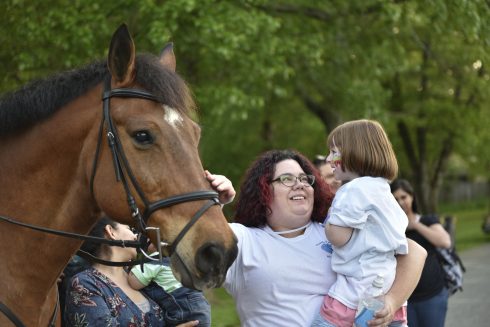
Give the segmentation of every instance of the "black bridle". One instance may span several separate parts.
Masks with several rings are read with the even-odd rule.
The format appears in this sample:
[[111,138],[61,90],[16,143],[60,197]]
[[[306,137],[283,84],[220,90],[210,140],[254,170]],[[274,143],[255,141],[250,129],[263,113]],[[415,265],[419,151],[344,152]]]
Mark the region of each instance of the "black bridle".
[[[138,230],[138,241],[111,240],[52,229],[20,222],[12,218],[0,215],[0,220],[23,227],[60,236],[79,239],[92,242],[109,244],[113,246],[134,247],[147,258],[146,261],[153,260],[157,261],[162,259],[162,247],[169,247],[166,255],[171,256],[176,250],[178,244],[189,230],[210,207],[219,204],[218,193],[211,191],[197,191],[174,196],[151,202],[147,198],[136,179],[126,157],[110,112],[110,99],[114,97],[125,98],[138,98],[163,103],[156,96],[143,90],[126,88],[110,89],[110,79],[105,79],[103,97],[103,112],[98,134],[98,137],[90,181],[90,191],[94,199],[94,182],[96,174],[104,127],[111,152],[117,181],[123,184],[129,208]],[[161,241],[159,228],[147,226],[148,219],[157,210],[179,204],[199,200],[208,200],[194,215],[171,243]],[[148,244],[148,231],[156,231],[156,236],[159,259],[152,258],[145,252]],[[104,264],[115,266],[125,266],[135,263],[135,261],[125,262],[115,262],[107,261],[94,257],[82,250],[77,253],[85,258]],[[7,306],[0,302],[0,310],[18,327],[25,327],[20,320]],[[144,212],[141,214],[130,186],[135,190],[144,206]],[[58,300],[49,326],[55,326],[58,304]]]

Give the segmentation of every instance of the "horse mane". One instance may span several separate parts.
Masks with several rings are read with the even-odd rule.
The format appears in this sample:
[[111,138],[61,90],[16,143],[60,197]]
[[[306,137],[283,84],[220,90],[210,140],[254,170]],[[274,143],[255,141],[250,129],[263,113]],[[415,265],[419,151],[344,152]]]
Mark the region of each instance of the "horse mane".
[[[79,97],[103,81],[109,74],[106,60],[98,60],[81,68],[55,74],[46,78],[35,80],[12,92],[4,94],[0,99],[0,136],[8,135],[14,132],[28,128],[39,122],[48,118],[71,101]],[[190,91],[183,79],[177,74],[164,68],[157,57],[150,54],[139,54],[136,58],[136,83],[157,97],[160,101],[184,114],[188,114],[190,110],[195,110],[195,104]]]

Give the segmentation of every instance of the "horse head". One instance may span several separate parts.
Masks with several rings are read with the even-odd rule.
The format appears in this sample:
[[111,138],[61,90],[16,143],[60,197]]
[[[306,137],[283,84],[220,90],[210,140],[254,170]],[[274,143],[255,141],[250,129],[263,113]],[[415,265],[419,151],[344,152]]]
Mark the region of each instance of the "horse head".
[[104,116],[100,131],[102,135],[94,161],[87,155],[86,173],[90,181],[93,195],[100,210],[117,221],[131,225],[154,228],[160,234],[149,232],[148,236],[155,245],[161,240],[168,245],[163,252],[171,257],[172,267],[176,276],[185,286],[200,289],[220,286],[228,268],[234,260],[237,253],[236,240],[219,206],[205,177],[198,149],[201,128],[192,120],[191,115],[195,106],[186,84],[176,73],[176,59],[171,44],[165,47],[159,58],[142,60],[136,55],[134,42],[124,24],[113,35],[108,56],[108,65],[110,76],[104,95]]

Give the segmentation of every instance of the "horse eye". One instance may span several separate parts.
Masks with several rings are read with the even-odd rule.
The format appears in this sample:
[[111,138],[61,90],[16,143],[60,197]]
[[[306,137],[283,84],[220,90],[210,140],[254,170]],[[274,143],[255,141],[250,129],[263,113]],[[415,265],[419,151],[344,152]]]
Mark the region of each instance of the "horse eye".
[[132,136],[136,142],[140,144],[145,145],[153,144],[153,138],[149,132],[147,131],[137,131]]

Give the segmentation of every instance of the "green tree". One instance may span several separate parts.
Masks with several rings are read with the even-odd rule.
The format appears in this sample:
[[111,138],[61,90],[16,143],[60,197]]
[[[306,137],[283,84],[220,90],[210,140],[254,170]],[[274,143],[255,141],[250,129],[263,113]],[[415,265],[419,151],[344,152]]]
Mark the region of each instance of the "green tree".
[[[484,63],[488,62],[490,12],[488,3],[483,1],[433,1],[429,4],[423,1],[342,1],[325,7],[294,3],[275,4],[267,2],[251,5],[259,10],[283,19],[283,26],[301,26],[302,31],[313,31],[316,23],[324,26],[320,29],[324,48],[317,62],[300,62],[291,58],[285,62],[290,63],[296,83],[294,96],[301,98],[304,106],[317,116],[329,130],[340,121],[364,117],[379,119],[384,123],[394,140],[402,163],[402,173],[414,182],[423,212],[435,212],[442,180],[451,154],[465,152],[465,146],[475,135],[467,132],[484,130],[489,124],[487,99],[489,76],[484,69]],[[295,35],[287,28],[283,28],[287,35]]]
[[238,0],[234,1],[202,0],[142,1],[130,0],[101,2],[96,0],[72,1],[53,0],[43,1],[7,0],[3,12],[0,57],[2,61],[0,87],[2,91],[10,90],[32,79],[62,69],[69,69],[105,55],[111,33],[123,21],[128,23],[139,50],[157,53],[167,41],[174,41],[178,69],[193,89],[200,109],[199,121],[202,127],[201,150],[205,167],[228,176],[236,183],[251,160],[261,151],[272,148],[293,147],[310,156],[326,152],[325,137],[330,130],[343,121],[362,118],[374,118],[384,123],[399,157],[402,175],[414,181],[424,211],[435,211],[439,189],[451,157],[458,156],[470,160],[468,168],[489,177],[488,162],[478,154],[487,153],[488,129],[488,75],[490,12],[488,0],[369,0],[365,1],[347,0],[319,1],[297,0]]

